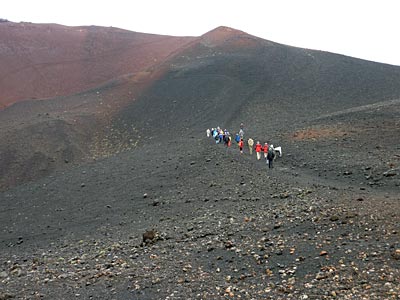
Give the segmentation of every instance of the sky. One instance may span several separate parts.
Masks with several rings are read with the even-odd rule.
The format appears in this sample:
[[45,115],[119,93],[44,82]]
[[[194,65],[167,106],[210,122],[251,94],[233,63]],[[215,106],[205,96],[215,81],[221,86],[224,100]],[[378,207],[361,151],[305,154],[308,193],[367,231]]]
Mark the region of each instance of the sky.
[[71,26],[93,25],[117,27],[133,31],[178,36],[199,36],[219,26],[228,26],[271,41],[293,46],[342,54],[363,59],[396,65],[400,66],[400,0],[229,0],[80,0],[12,0],[1,3],[0,18],[15,22],[54,23]]

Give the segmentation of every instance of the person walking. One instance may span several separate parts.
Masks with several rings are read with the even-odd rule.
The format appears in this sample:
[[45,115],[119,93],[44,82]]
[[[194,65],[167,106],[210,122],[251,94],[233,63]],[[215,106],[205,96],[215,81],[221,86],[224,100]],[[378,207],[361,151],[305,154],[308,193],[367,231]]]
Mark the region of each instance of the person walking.
[[227,146],[228,148],[229,142],[229,137],[227,133],[225,133],[223,137],[223,139],[225,146]]
[[241,130],[240,128],[239,133],[240,138],[242,138],[242,140],[244,136],[244,132],[242,128]]
[[252,155],[252,152],[254,144],[254,140],[251,138],[249,138],[247,142],[248,143],[249,151],[250,155]]
[[239,134],[237,132],[235,135],[235,140],[238,144],[240,142],[240,138],[241,139]]
[[275,157],[275,154],[273,145],[270,145],[270,146],[268,150],[267,158],[268,162],[268,165],[270,169],[273,168],[273,161]]
[[209,138],[211,134],[211,130],[208,128],[207,127],[206,133],[208,138]]
[[261,154],[262,146],[258,140],[255,147],[256,154],[257,156],[257,160],[260,160],[261,158]]
[[220,130],[219,133],[218,138],[219,136],[219,142],[217,143],[222,143],[224,135],[224,134],[223,130]]
[[267,159],[267,155],[268,153],[269,147],[268,143],[265,143],[263,149],[264,154],[264,158]]
[[241,139],[238,144],[239,148],[241,154],[243,154],[243,148],[244,144],[243,139]]

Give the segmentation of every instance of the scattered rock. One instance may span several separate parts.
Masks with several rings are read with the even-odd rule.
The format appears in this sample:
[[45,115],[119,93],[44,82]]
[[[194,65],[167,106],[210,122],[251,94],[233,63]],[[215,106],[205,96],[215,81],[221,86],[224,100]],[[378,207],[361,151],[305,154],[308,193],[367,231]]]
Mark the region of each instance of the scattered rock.
[[330,217],[330,221],[334,222],[339,220],[339,217],[337,215],[333,215]]
[[154,241],[158,236],[157,231],[153,229],[152,230],[148,230],[144,233],[142,235],[142,239],[144,244],[150,242]]
[[324,272],[321,272],[317,273],[317,274],[315,278],[317,280],[322,280],[328,278],[328,274]]
[[325,256],[329,254],[328,253],[327,251],[321,251],[319,255],[321,256]]
[[279,195],[279,198],[284,199],[288,198],[289,196],[290,198],[291,193],[288,191],[284,192]]
[[397,249],[393,252],[392,252],[391,256],[396,260],[400,260],[400,249]]
[[226,241],[224,245],[226,249],[230,249],[234,247],[235,246],[233,242],[231,241]]
[[392,177],[398,175],[398,170],[394,169],[390,169],[390,170],[384,172],[383,175],[383,176],[388,177]]
[[0,292],[0,300],[3,300],[12,299],[16,297],[12,294],[8,293]]

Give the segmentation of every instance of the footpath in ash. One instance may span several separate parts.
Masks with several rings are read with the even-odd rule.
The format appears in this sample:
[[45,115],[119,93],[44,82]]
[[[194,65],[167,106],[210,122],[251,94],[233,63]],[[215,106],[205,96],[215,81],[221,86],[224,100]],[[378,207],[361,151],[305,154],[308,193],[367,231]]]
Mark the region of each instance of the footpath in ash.
[[[236,149],[217,147],[205,138],[193,138],[191,149],[172,146],[174,157],[165,157],[164,169],[143,161],[149,176],[132,182],[131,190],[143,191],[141,200],[137,199],[138,209],[129,211],[134,222],[101,229],[99,234],[89,234],[74,240],[74,235],[30,250],[18,251],[18,245],[1,254],[2,268],[0,274],[0,298],[33,299],[38,297],[53,299],[175,299],[398,299],[400,279],[398,229],[398,213],[391,219],[385,216],[396,206],[395,197],[376,194],[369,198],[369,191],[360,191],[328,181],[323,182],[285,164],[285,159],[278,160],[273,171],[252,156],[243,155]],[[163,187],[154,185],[154,180],[165,177],[176,180],[164,182]],[[143,240],[142,234],[152,228],[156,234],[152,238]],[[386,204],[381,210],[376,210],[376,200]]]

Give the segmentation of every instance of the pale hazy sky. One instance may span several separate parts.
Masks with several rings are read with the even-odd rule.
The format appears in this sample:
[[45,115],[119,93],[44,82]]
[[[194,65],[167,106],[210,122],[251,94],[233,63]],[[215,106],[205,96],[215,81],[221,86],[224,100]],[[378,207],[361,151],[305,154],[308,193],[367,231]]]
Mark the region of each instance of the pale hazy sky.
[[289,45],[343,54],[364,59],[392,64],[400,66],[400,0],[259,0],[201,0],[197,1],[185,0],[10,0],[1,2],[0,17],[14,22],[53,23],[72,26],[85,25],[111,26],[141,32],[181,36],[198,36],[221,25],[228,26],[268,40]]

